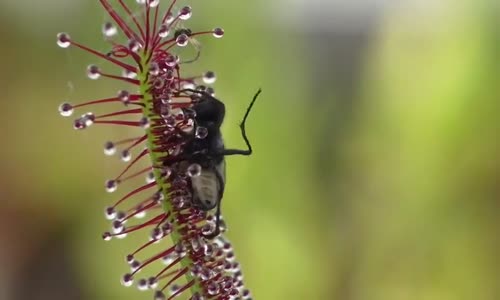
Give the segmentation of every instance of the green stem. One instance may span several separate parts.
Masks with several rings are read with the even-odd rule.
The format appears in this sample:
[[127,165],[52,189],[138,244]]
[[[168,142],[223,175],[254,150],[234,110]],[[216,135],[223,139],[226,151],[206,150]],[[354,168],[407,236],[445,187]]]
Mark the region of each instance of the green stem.
[[[182,234],[180,233],[181,225],[177,223],[172,205],[168,193],[170,186],[171,185],[165,182],[161,174],[161,169],[157,168],[153,168],[154,177],[158,186],[161,190],[164,196],[163,209],[166,213],[170,212],[168,220],[172,225],[172,231],[170,235],[175,246],[176,245],[182,243]],[[148,91],[150,87],[148,81],[148,67],[149,64],[146,53],[141,56],[141,64],[143,67],[143,71],[138,73],[137,75],[140,82],[140,94],[144,97],[142,98],[143,110],[143,115],[146,117],[153,115],[153,96]],[[194,284],[189,288],[193,294],[198,293],[203,296],[203,290],[200,279],[192,275],[190,271],[195,264],[189,255],[185,255],[180,262],[182,266],[187,268],[188,272],[184,273],[188,283],[194,280]],[[155,144],[154,142],[155,138],[150,127],[146,128],[147,142],[147,146],[149,150],[150,158],[153,166],[160,165],[160,158],[168,154],[166,153],[156,152],[152,150]]]

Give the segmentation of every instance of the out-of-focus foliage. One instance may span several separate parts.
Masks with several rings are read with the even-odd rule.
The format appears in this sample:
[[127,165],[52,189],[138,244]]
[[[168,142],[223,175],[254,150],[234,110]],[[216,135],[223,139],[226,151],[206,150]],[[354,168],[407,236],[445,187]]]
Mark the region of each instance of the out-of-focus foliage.
[[[345,98],[338,78],[329,74],[328,70],[343,75],[352,72],[349,65],[335,70],[336,54],[327,52],[331,47],[319,33],[316,40],[300,30],[301,19],[292,27],[275,27],[265,1],[193,0],[193,27],[201,29],[222,25],[227,32],[223,40],[202,39],[203,53],[200,62],[188,67],[196,74],[210,68],[218,72],[217,95],[228,105],[224,129],[226,145],[243,146],[237,125],[253,93],[261,86],[264,92],[246,126],[256,154],[249,158],[229,158],[227,188],[222,208],[236,252],[255,299],[340,299],[345,300],[500,299],[499,274],[500,142],[500,79],[498,5],[486,0],[450,1],[415,9],[402,3],[385,8],[356,61],[359,74],[348,81],[356,92]],[[55,46],[55,33],[63,31],[106,52],[99,25],[107,19],[96,1],[0,2],[1,61],[0,84],[2,88],[0,200],[0,299],[11,299],[23,289],[23,279],[40,289],[62,289],[62,285],[27,277],[36,275],[47,278],[56,272],[69,272],[67,277],[83,299],[149,299],[152,295],[121,287],[118,279],[127,269],[122,257],[141,241],[141,237],[106,243],[99,237],[106,225],[102,211],[114,197],[104,194],[103,181],[117,172],[122,162],[102,156],[102,143],[119,133],[99,126],[75,133],[69,121],[58,116],[57,105],[67,99],[74,102],[100,97],[118,89],[118,84],[104,80],[96,82],[85,79],[85,66],[97,60],[74,49],[64,51]],[[63,299],[41,293],[33,292],[32,299]],[[62,256],[47,266],[45,259],[51,252]],[[331,41],[342,43],[342,36]],[[68,267],[53,267],[64,262]]]

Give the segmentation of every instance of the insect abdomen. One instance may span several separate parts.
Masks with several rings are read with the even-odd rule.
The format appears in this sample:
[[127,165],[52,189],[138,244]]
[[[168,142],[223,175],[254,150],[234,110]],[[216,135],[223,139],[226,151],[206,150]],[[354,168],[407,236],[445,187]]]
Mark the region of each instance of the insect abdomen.
[[199,176],[191,178],[192,187],[194,204],[200,207],[205,210],[209,210],[215,208],[221,196],[221,184],[215,170],[209,169],[204,168]]

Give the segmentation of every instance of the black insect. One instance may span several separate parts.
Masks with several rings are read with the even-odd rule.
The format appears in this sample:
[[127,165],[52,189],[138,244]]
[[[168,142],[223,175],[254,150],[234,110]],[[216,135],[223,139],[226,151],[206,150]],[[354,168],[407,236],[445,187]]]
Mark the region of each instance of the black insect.
[[177,39],[181,34],[185,34],[187,37],[191,37],[192,33],[192,30],[188,28],[178,28],[174,33],[174,39]]
[[191,92],[193,96],[198,95],[195,103],[192,107],[195,113],[194,122],[194,132],[204,131],[204,138],[198,138],[192,137],[186,145],[183,152],[183,158],[189,165],[194,164],[201,166],[201,173],[197,176],[191,177],[191,184],[192,204],[196,207],[202,210],[207,211],[217,208],[215,216],[216,216],[215,231],[205,237],[213,238],[219,235],[220,231],[219,227],[220,223],[221,203],[223,197],[225,185],[225,156],[236,155],[241,155],[248,156],[252,154],[252,148],[245,131],[245,124],[248,116],[256,100],[261,92],[260,88],[252,99],[240,124],[241,134],[248,148],[244,150],[236,149],[226,149],[224,145],[220,128],[223,122],[225,115],[225,105],[220,101],[205,91],[186,89],[180,92]]

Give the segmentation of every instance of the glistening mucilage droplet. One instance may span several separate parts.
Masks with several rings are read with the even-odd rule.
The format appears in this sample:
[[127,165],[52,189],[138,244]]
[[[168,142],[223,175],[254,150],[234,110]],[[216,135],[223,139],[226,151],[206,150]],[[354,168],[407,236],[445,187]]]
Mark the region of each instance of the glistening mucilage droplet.
[[103,24],[102,28],[102,32],[105,37],[111,37],[117,34],[118,32],[117,28],[115,27],[113,23],[109,22],[107,22]]
[[104,144],[104,154],[108,156],[111,156],[115,154],[116,152],[116,147],[113,142],[109,141]]
[[202,167],[198,164],[195,163],[190,165],[187,170],[187,175],[190,177],[196,177],[200,176],[202,171]]
[[211,84],[215,83],[216,79],[216,76],[214,72],[212,71],[208,71],[203,74],[203,80],[205,84]]
[[59,114],[60,112],[61,116],[68,117],[72,115],[74,111],[73,106],[69,103],[62,103],[59,107]]

